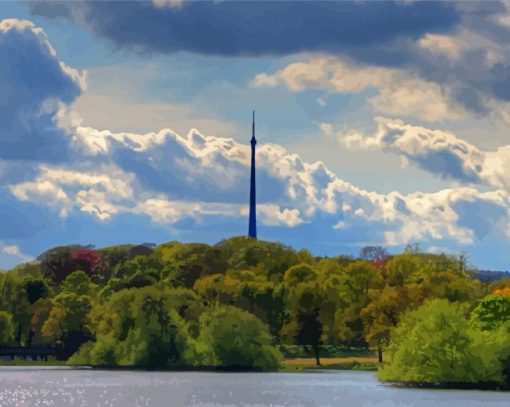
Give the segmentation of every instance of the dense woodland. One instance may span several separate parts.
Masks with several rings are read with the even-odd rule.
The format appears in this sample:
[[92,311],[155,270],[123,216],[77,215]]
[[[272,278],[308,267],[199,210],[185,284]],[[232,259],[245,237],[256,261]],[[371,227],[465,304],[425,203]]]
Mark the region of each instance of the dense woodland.
[[410,246],[400,255],[391,256],[381,247],[365,247],[358,257],[315,257],[305,250],[295,251],[281,244],[239,237],[225,240],[213,246],[172,242],[159,245],[127,245],[96,249],[75,246],[57,247],[42,254],[37,260],[0,274],[0,346],[49,346],[57,348],[57,357],[72,364],[132,367],[155,369],[176,368],[223,368],[273,370],[280,366],[282,345],[299,345],[320,363],[321,349],[329,344],[373,349],[380,356],[380,379],[412,383],[478,383],[501,387],[508,385],[510,374],[510,280],[482,282],[467,269],[465,257],[421,253],[418,247]]

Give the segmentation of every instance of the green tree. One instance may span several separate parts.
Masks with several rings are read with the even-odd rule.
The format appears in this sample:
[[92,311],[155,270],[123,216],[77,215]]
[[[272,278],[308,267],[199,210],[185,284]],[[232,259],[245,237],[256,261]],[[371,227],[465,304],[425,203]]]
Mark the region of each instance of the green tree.
[[295,286],[301,283],[312,281],[316,280],[318,276],[318,272],[311,266],[307,264],[302,263],[291,267],[285,272],[284,277],[284,283],[289,287]]
[[42,328],[42,333],[44,337],[54,342],[60,349],[60,358],[66,359],[79,349],[80,345],[91,338],[88,317],[92,307],[92,302],[90,297],[70,292],[63,292],[51,300],[52,305],[48,317]]
[[14,338],[14,325],[12,319],[12,315],[4,311],[0,311],[0,346],[7,345],[11,343]]
[[308,282],[299,284],[290,290],[289,295],[289,321],[282,327],[281,337],[286,343],[300,345],[306,347],[310,347],[315,358],[317,366],[320,366],[320,348],[323,342],[322,338],[324,325],[321,319],[321,310],[323,303],[323,297],[319,285],[315,282]]
[[379,378],[390,381],[419,383],[466,383],[499,382],[503,381],[501,362],[495,348],[495,338],[471,328],[468,318],[468,308],[466,304],[451,303],[443,299],[435,299],[428,301],[418,309],[405,314],[397,328],[392,332],[389,350],[391,355],[391,363],[380,368],[378,374]]
[[408,287],[385,287],[382,291],[374,290],[371,295],[371,300],[365,308],[361,312],[361,317],[364,323],[364,333],[365,341],[372,347],[376,348],[378,352],[379,363],[383,363],[383,348],[388,345],[391,331],[398,323],[400,317],[403,312],[416,305],[416,301],[413,299],[413,295]]
[[52,339],[44,336],[43,335],[42,331],[44,324],[48,318],[52,308],[52,300],[48,298],[40,298],[33,306],[33,312],[30,324],[31,328],[31,332],[33,333],[31,345],[47,345],[52,343]]
[[247,312],[234,307],[219,307],[203,315],[201,322],[201,342],[210,344],[215,356],[215,364],[221,367],[239,369],[255,368],[265,370],[276,370],[279,366],[281,356],[278,350],[271,344],[272,339],[265,325],[255,317]]
[[389,260],[384,269],[384,279],[387,285],[392,286],[403,286],[407,284],[421,281],[422,277],[427,273],[427,268],[423,261],[422,257],[419,255],[411,253],[406,253],[401,255],[396,256]]
[[83,295],[87,296],[92,297],[97,290],[99,285],[94,284],[91,279],[85,272],[79,270],[74,272],[73,272],[66,277],[61,286],[61,291],[66,292],[73,293],[79,295]]
[[364,261],[357,261],[349,263],[346,267],[339,270],[321,275],[321,287],[323,294],[323,301],[321,318],[324,323],[324,333],[330,344],[338,341],[360,343],[363,337],[363,324],[360,316],[362,310],[367,304],[369,300],[368,293],[371,288],[378,288],[382,285],[379,270],[372,265]]
[[198,343],[191,334],[188,323],[184,319],[189,309],[189,301],[194,298],[182,291],[176,291],[162,287],[145,287],[137,289],[123,290],[112,295],[107,303],[95,308],[91,316],[92,329],[97,341],[86,344],[71,358],[70,363],[88,363],[98,365],[134,366],[148,368],[166,368],[174,366],[184,366],[203,365],[208,356],[211,360],[207,345]]
[[222,274],[226,272],[228,266],[223,253],[219,248],[213,247],[203,244],[184,244],[173,242],[168,244],[162,245],[155,250],[154,255],[159,257],[163,264],[163,269],[162,274],[163,278],[171,282],[176,286],[183,286],[190,289],[198,279],[205,276],[218,273]]
[[472,313],[472,319],[474,323],[484,330],[492,330],[497,328],[506,322],[510,320],[510,297],[503,295],[489,295],[482,299]]
[[236,237],[224,240],[217,244],[216,247],[221,250],[224,255],[230,269],[245,270],[256,270],[258,274],[263,274],[271,281],[276,283],[281,281],[286,270],[299,263],[311,263],[313,258],[309,252],[303,250],[297,253],[291,248],[280,243],[270,242],[253,239],[246,237]]
[[8,272],[0,282],[0,309],[5,311],[12,315],[12,320],[15,327],[14,336],[14,341],[21,346],[26,346],[30,345],[31,334],[30,333],[30,321],[32,314],[32,306],[29,301],[26,288],[24,284],[24,280],[14,272]]

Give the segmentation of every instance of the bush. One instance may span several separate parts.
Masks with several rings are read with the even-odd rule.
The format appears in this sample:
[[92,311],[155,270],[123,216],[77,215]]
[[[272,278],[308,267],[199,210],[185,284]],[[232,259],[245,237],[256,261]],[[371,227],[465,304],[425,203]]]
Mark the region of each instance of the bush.
[[481,331],[470,324],[468,317],[468,309],[466,305],[436,299],[427,302],[417,310],[409,312],[403,316],[399,325],[392,333],[390,346],[391,364],[383,366],[378,373],[380,379],[390,381],[428,384],[441,383],[504,383],[503,368],[501,362],[501,344],[506,342],[493,333]]
[[249,369],[254,368],[264,370],[275,370],[280,366],[281,354],[271,343],[271,337],[266,326],[252,314],[234,307],[221,307],[205,314],[201,320],[201,342],[210,344],[215,357],[214,364],[220,367],[239,369]]
[[199,365],[204,362],[198,358],[205,357],[206,351],[189,335],[187,323],[178,312],[173,296],[173,290],[164,290],[154,287],[124,290],[113,295],[106,305],[96,312],[93,318],[96,326],[96,341],[82,346],[77,354],[70,359],[70,364],[114,365],[155,369],[187,365]]

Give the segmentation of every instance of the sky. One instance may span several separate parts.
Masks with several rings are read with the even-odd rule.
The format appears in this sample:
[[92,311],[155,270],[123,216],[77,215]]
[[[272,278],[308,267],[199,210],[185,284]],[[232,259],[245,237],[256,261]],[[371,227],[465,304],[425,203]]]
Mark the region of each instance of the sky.
[[179,0],[109,1],[0,1],[0,270],[30,260],[51,247],[67,244],[107,245],[178,240],[212,243],[248,233],[249,153],[252,108],[257,114],[258,237],[308,249],[316,255],[356,254],[365,245],[383,245],[396,254],[408,244],[418,243],[425,252],[456,254],[466,251],[473,266],[500,271],[510,268],[510,2],[480,2],[356,1],[352,2],[286,1],[261,2],[241,1],[188,2]]

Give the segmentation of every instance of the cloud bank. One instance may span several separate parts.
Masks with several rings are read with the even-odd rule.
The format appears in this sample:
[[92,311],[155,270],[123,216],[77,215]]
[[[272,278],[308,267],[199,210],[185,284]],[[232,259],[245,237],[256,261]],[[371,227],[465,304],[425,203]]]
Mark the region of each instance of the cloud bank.
[[[70,2],[32,0],[31,5],[32,14],[51,18],[64,17],[85,28],[100,38],[106,39],[116,50],[121,48],[143,52],[172,53],[182,51],[202,54],[235,57],[269,55],[327,55],[333,69],[347,74],[353,82],[350,87],[322,79],[317,83],[311,70],[317,68],[317,59],[300,61],[308,66],[308,78],[313,86],[322,86],[337,92],[358,92],[367,87],[376,87],[381,93],[368,101],[378,113],[395,116],[413,116],[427,121],[461,120],[469,113],[474,117],[489,116],[509,122],[510,84],[510,14],[508,3],[503,1],[477,2],[450,1],[416,2],[412,1],[376,2],[344,1],[340,2],[288,1],[263,2],[245,1],[201,2],[157,1],[103,2],[82,0]],[[294,66],[281,69],[287,76],[299,67]],[[275,79],[272,73],[267,73],[266,85]],[[306,84],[294,77],[294,83],[301,87]]]
[[[147,216],[156,224],[175,225],[187,219],[199,224],[213,217],[243,221],[246,217],[247,187],[249,164],[249,147],[228,139],[206,136],[193,129],[185,137],[169,130],[141,135],[126,133],[115,133],[80,127],[76,129],[73,147],[80,150],[83,155],[80,164],[55,167],[40,165],[38,174],[33,180],[11,185],[9,190],[18,200],[49,208],[65,218],[77,211],[85,213],[102,222],[107,222],[119,214]],[[444,190],[436,193],[416,193],[405,195],[396,192],[381,194],[361,189],[339,178],[321,162],[309,163],[278,145],[265,144],[258,148],[257,157],[260,191],[263,198],[259,210],[261,222],[267,227],[297,228],[320,224],[321,228],[315,233],[347,233],[357,229],[365,239],[388,245],[398,245],[413,241],[451,241],[461,244],[470,244],[492,233],[506,236],[509,225],[509,195],[504,191],[481,193],[473,188],[460,188]],[[470,219],[481,210],[485,217],[472,224]]]
[[448,30],[459,21],[458,11],[449,4],[437,2],[414,2],[406,4],[402,2],[343,2],[285,1],[263,2],[252,1],[184,2],[172,0],[111,2],[85,1],[62,2],[56,1],[31,1],[32,14],[50,17],[65,17],[83,26],[98,36],[110,40],[117,47],[167,53],[182,51],[220,55],[257,55],[268,54],[279,55],[309,51],[324,51],[335,52],[343,49],[367,47],[391,43],[405,37],[417,38],[427,32]]

